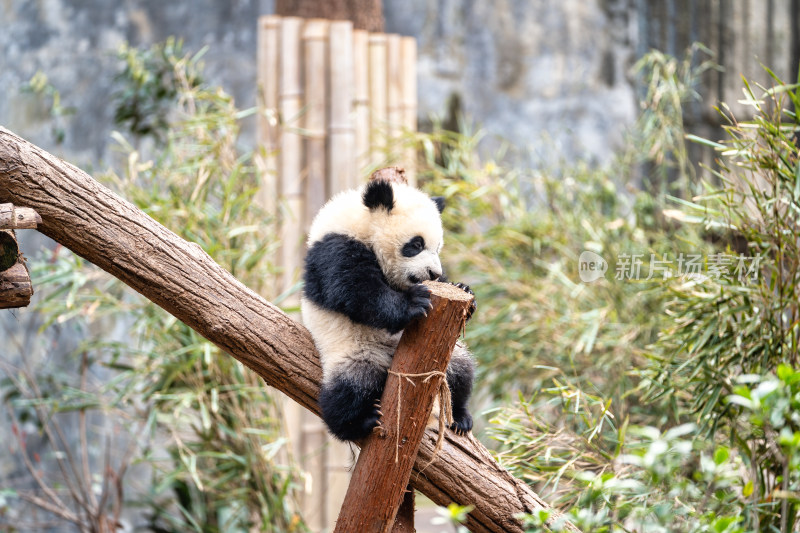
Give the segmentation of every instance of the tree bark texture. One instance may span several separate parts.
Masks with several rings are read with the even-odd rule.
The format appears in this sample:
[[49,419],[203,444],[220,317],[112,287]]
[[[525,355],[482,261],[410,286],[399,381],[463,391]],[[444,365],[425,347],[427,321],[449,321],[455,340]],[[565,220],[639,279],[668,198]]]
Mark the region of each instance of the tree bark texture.
[[[93,179],[84,172],[0,127],[0,201],[31,207],[41,215],[40,231],[121,280],[146,297],[169,312],[261,376],[267,384],[276,388],[316,414],[320,413],[317,401],[322,375],[318,354],[307,330],[240,282],[214,262],[197,244],[187,242]],[[517,513],[551,509],[526,484],[514,478],[494,461],[487,450],[471,435],[460,437],[448,431],[444,446],[431,464],[437,432],[430,428],[423,437],[410,483],[439,505],[458,504],[476,506],[469,516],[467,527],[473,531],[522,532],[521,523],[512,517]]]
[[[445,379],[445,372],[457,339],[466,322],[467,310],[474,297],[452,285],[436,282],[425,282],[431,292],[431,308],[426,318],[412,322],[405,330],[395,352],[381,400],[381,427],[364,441],[335,528],[335,533],[362,531],[389,533],[406,490],[422,436],[428,422],[435,399]],[[444,420],[442,411],[439,420]]]
[[401,504],[397,512],[394,524],[390,533],[415,533],[415,490],[410,486],[407,487]]
[[373,32],[383,32],[385,23],[382,11],[382,0],[275,0],[275,14],[283,16],[294,16],[306,18],[320,18],[332,20],[352,20],[355,29],[361,29]]

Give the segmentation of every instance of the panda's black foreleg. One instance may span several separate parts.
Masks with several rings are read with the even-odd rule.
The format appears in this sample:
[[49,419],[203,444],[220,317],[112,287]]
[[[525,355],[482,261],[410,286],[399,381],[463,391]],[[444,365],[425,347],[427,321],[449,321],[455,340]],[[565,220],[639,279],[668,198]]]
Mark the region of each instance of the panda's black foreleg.
[[431,307],[431,291],[419,283],[404,291],[394,290],[388,283],[375,254],[366,244],[344,235],[332,233],[312,245],[305,257],[304,296],[322,308],[344,314],[356,323],[386,330],[393,334],[403,330],[412,320],[425,316]]
[[380,415],[378,406],[387,376],[386,370],[377,365],[365,361],[350,364],[335,376],[324,381],[321,390],[319,400],[323,418],[331,433],[337,438],[344,441],[360,440],[368,436],[379,423]]
[[468,409],[468,402],[472,391],[474,375],[474,363],[471,357],[463,346],[456,345],[446,372],[447,379],[451,394],[452,411],[454,423],[449,427],[458,434],[465,434],[472,429],[473,421]]

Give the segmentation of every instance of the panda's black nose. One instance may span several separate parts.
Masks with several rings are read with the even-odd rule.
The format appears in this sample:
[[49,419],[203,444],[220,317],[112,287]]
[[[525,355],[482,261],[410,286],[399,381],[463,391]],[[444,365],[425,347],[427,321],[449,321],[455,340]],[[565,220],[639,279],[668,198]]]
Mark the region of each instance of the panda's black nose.
[[436,272],[431,269],[428,269],[428,271],[429,279],[432,281],[437,280],[440,276],[441,278],[441,272]]

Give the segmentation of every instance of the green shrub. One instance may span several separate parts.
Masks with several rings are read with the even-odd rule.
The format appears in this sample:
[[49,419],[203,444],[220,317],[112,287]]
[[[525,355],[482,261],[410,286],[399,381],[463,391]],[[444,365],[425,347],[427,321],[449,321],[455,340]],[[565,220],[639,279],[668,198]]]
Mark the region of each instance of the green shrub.
[[[795,135],[799,128],[795,109],[800,105],[800,85],[786,85],[776,78],[774,88],[752,87],[745,82],[745,99],[754,117],[739,122],[722,103],[721,110],[728,119],[727,140],[718,142],[692,138],[719,151],[719,166],[711,170],[713,181],[691,184],[683,190],[703,189],[707,193],[690,199],[671,198],[677,208],[665,210],[664,201],[668,199],[638,196],[632,212],[640,214],[628,235],[603,236],[609,220],[583,211],[583,200],[593,198],[598,211],[610,212],[596,195],[603,178],[598,177],[583,188],[588,194],[572,194],[562,183],[560,196],[545,203],[549,209],[538,218],[553,217],[547,232],[519,231],[528,238],[528,250],[536,249],[536,258],[565,255],[554,243],[573,243],[578,212],[585,230],[601,236],[597,250],[627,248],[638,235],[651,250],[676,252],[668,242],[704,257],[700,272],[656,278],[647,284],[579,285],[562,266],[551,279],[567,278],[563,285],[581,288],[572,294],[556,288],[556,283],[536,285],[542,273],[551,273],[558,259],[537,272],[531,254],[512,253],[491,258],[507,269],[513,279],[522,279],[522,260],[530,261],[526,284],[536,289],[524,294],[533,302],[526,316],[545,318],[521,328],[547,332],[550,336],[529,339],[552,350],[554,385],[527,392],[518,403],[497,411],[489,435],[498,441],[498,458],[554,503],[563,506],[569,519],[584,531],[649,531],[788,532],[797,529],[800,420],[796,414],[800,377],[797,372],[800,166]],[[585,347],[578,305],[555,307],[555,302],[568,301],[568,295],[606,290],[589,302],[608,316],[609,308],[625,327],[616,333],[638,333],[618,338],[624,358],[608,357],[613,333],[602,322],[592,340],[590,351],[576,363],[568,348]],[[500,341],[492,355],[513,369],[505,384],[524,374],[526,362],[530,375],[547,354]],[[525,515],[530,531],[541,531],[546,515]],[[531,220],[530,209],[519,209],[513,221]],[[509,361],[508,353],[520,347],[525,356]],[[475,335],[473,346],[479,353],[482,335]],[[542,324],[568,324],[565,327],[548,329]],[[468,262],[463,271],[482,271]],[[484,235],[494,235],[495,227],[484,228]],[[531,237],[538,236],[539,244],[533,249]],[[572,209],[559,209],[559,201]]]

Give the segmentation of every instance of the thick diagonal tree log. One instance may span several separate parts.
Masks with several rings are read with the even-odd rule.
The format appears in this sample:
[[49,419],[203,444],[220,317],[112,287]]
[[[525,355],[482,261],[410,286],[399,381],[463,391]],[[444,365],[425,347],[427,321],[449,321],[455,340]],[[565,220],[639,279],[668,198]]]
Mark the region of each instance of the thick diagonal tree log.
[[[197,244],[187,242],[93,179],[84,172],[0,127],[0,201],[35,209],[41,217],[40,231],[116,277],[179,319],[261,376],[267,384],[281,391],[314,413],[319,414],[317,400],[322,374],[318,356],[308,331],[237,280],[213,261]],[[550,508],[525,483],[514,478],[494,461],[487,450],[472,437],[458,437],[448,432],[445,445],[430,465],[437,437],[434,430],[428,430],[422,442],[411,477],[411,485],[442,506],[452,502],[475,505],[467,525],[472,531],[521,532],[523,528],[513,515]]]

